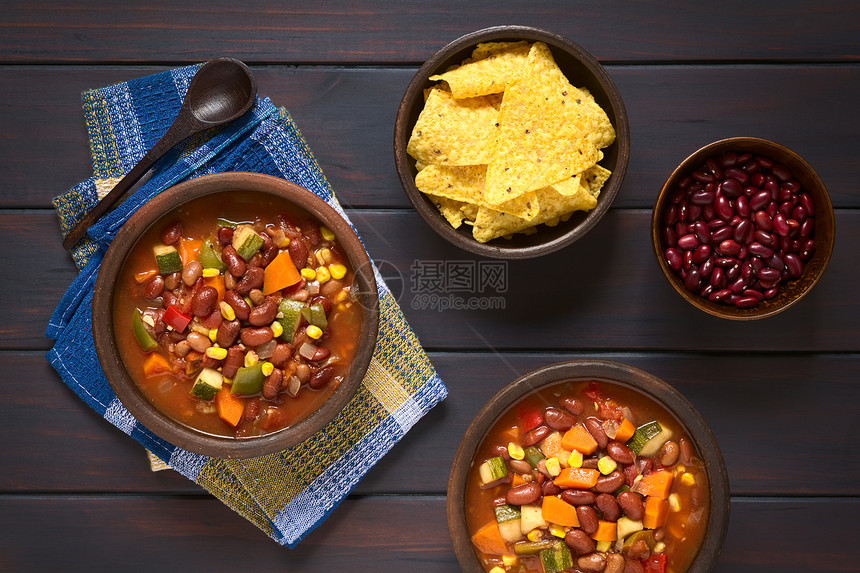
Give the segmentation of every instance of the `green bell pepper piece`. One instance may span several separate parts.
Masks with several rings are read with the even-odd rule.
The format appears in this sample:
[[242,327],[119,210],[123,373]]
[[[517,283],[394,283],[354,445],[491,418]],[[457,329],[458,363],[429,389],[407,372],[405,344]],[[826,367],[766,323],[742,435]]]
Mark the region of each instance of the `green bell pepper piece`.
[[262,371],[262,363],[258,363],[252,366],[239,368],[232,381],[231,394],[253,395],[261,392],[265,377]]
[[135,308],[133,310],[132,327],[133,333],[137,341],[143,350],[147,352],[151,352],[157,348],[157,341],[149,334],[144,325],[139,311]]

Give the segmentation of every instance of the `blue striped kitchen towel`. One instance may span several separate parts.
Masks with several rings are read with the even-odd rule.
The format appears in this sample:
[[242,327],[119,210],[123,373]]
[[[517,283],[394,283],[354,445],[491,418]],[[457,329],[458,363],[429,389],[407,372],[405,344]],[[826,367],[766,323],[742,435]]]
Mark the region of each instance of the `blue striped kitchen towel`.
[[[188,452],[161,440],[130,415],[114,394],[101,371],[93,345],[90,317],[94,282],[104,253],[118,230],[137,208],[174,183],[206,174],[229,171],[251,171],[284,178],[316,193],[343,214],[331,188],[299,130],[285,108],[274,106],[268,98],[258,99],[251,111],[228,126],[185,142],[177,158],[161,166],[137,191],[90,229],[87,237],[75,246],[72,255],[80,271],[52,315],[46,334],[56,342],[46,357],[65,383],[90,407],[187,478],[195,481],[282,545],[293,546],[332,512],[369,470],[380,460],[424,414],[448,394],[379,273],[380,327],[371,366],[357,394],[340,415],[314,437],[281,453],[245,460],[214,459]],[[83,108],[90,139],[94,175],[55,199],[54,203],[64,235],[125,174],[164,133],[177,114],[189,82],[199,66],[188,66],[83,93]]]

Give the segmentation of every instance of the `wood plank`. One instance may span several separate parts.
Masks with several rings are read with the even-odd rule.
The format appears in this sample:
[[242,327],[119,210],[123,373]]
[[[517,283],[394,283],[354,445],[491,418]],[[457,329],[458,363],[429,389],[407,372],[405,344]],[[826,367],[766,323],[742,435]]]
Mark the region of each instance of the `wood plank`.
[[305,63],[310,62],[414,63],[423,61],[439,48],[465,33],[495,25],[521,24],[544,28],[573,39],[604,61],[764,60],[850,61],[858,55],[856,39],[860,17],[856,3],[844,0],[813,4],[797,0],[750,3],[734,0],[717,4],[703,2],[687,4],[680,10],[674,2],[632,3],[616,0],[588,4],[587,10],[560,3],[523,4],[514,0],[472,3],[465,11],[457,1],[376,3],[371,0],[352,1],[346,7],[330,3],[311,5],[288,3],[250,4],[239,10],[227,0],[175,3],[159,0],[130,6],[123,2],[75,3],[51,0],[35,4],[21,1],[5,3],[0,23],[0,62],[128,62],[153,61],[186,62],[209,58],[215,46],[219,53],[255,62]]
[[[129,496],[55,497],[51,496],[0,497],[0,571],[51,571],[68,569],[71,562],[100,570],[149,571],[168,568],[179,571],[288,569],[295,572],[340,570],[369,571],[374,570],[448,572],[458,568],[447,529],[444,498],[410,496],[349,498],[316,530],[292,550],[281,548],[214,499],[198,498]],[[851,571],[856,567],[855,522],[860,506],[859,499],[734,499],[732,503],[732,520],[715,573],[754,573],[762,570],[799,571]],[[46,539],[50,540],[51,551],[45,551]]]
[[[857,351],[860,338],[858,307],[846,298],[846,285],[860,284],[852,246],[860,243],[860,211],[842,210],[837,213],[838,238],[829,268],[816,288],[790,310],[768,319],[744,323],[713,318],[687,304],[662,277],[649,242],[650,211],[612,210],[587,236],[566,249],[539,259],[502,263],[507,285],[480,289],[478,284],[463,291],[431,289],[422,284],[435,265],[454,264],[478,265],[475,258],[443,241],[411,211],[352,210],[351,216],[371,253],[398,294],[403,311],[427,349],[517,350],[582,349],[606,350],[635,348],[642,349],[802,351]],[[0,307],[0,332],[4,333],[3,347],[9,349],[47,348],[49,341],[42,336],[49,316],[76,273],[69,257],[60,247],[55,215],[47,210],[30,211],[0,211],[0,226],[9,248],[0,251],[0,269],[27,269],[34,251],[41,255],[40,264],[3,290],[7,303]],[[454,311],[441,304],[477,305],[472,309]],[[541,302],[530,295],[540,290]],[[531,327],[540,324],[540,337]],[[496,305],[484,311],[480,305]]]
[[[706,143],[729,136],[751,135],[772,139],[798,152],[819,172],[836,207],[860,207],[854,183],[860,178],[860,165],[852,158],[860,128],[860,114],[854,113],[855,102],[860,96],[860,66],[627,66],[608,67],[624,98],[631,124],[631,158],[624,186],[615,203],[616,207],[650,208],[664,181],[682,159]],[[394,168],[392,149],[393,125],[396,109],[415,68],[371,68],[256,66],[261,93],[290,111],[344,205],[356,207],[410,207]],[[0,149],[5,177],[0,187],[0,207],[49,207],[51,199],[91,174],[87,138],[80,109],[80,91],[162,71],[164,67],[130,66],[8,66],[2,69],[6,81],[0,93],[0,105],[9,112],[0,116]]]
[[[860,378],[858,354],[810,355],[668,353],[664,354],[571,352],[556,353],[431,353],[429,357],[449,389],[449,397],[417,424],[361,482],[354,493],[369,494],[444,493],[454,452],[468,425],[484,403],[503,386],[522,374],[544,365],[579,358],[603,358],[629,364],[655,374],[677,388],[699,410],[720,443],[734,495],[860,495],[860,438],[855,421],[860,417],[857,382]],[[93,413],[62,383],[39,352],[5,352],[0,354],[0,387],[13,388],[22,380],[29,380],[27,392],[9,392],[0,405],[0,437],[8,463],[0,475],[0,492],[164,492],[187,494],[203,493],[201,489],[172,471],[151,473],[141,447]],[[817,464],[802,460],[834,460],[823,473]]]

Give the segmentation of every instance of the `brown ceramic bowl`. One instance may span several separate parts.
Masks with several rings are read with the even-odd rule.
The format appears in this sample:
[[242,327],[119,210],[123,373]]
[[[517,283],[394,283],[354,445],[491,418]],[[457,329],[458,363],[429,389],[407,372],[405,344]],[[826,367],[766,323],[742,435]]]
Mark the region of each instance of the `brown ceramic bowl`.
[[718,444],[706,423],[690,402],[671,386],[651,374],[620,363],[600,360],[574,360],[540,368],[517,379],[500,390],[478,413],[467,430],[455,455],[447,489],[447,511],[449,530],[457,557],[463,572],[480,573],[484,571],[473,549],[467,525],[465,502],[466,482],[477,451],[486,435],[501,416],[528,395],[540,390],[568,382],[597,381],[602,384],[616,385],[639,393],[659,404],[677,420],[691,438],[707,472],[710,489],[710,506],[705,536],[687,573],[703,573],[712,569],[717,562],[728,527],[730,510],[730,490],[725,464]]
[[[835,238],[835,218],[830,198],[824,185],[812,167],[798,155],[784,146],[764,139],[749,137],[735,137],[717,141],[703,147],[681,162],[668,179],[659,193],[652,215],[651,231],[653,248],[662,272],[673,287],[687,302],[711,315],[732,320],[751,320],[774,315],[790,307],[802,299],[820,279],[831,257]],[[685,288],[684,280],[669,267],[664,254],[668,247],[662,235],[664,216],[671,205],[678,182],[700,167],[707,159],[732,151],[739,154],[748,153],[769,158],[788,167],[803,190],[810,194],[814,202],[814,228],[812,236],[815,242],[815,250],[810,259],[805,262],[801,277],[789,280],[783,279],[776,296],[749,308],[740,308],[717,302],[713,302]]]
[[[379,315],[376,283],[370,261],[359,239],[348,223],[326,202],[311,192],[285,180],[262,174],[233,172],[204,176],[181,183],[163,192],[141,207],[123,226],[105,254],[95,285],[92,312],[95,347],[106,378],[123,405],[147,428],[161,438],[177,446],[196,453],[216,458],[247,458],[278,452],[303,441],[322,428],[336,416],[352,398],[363,378],[371,358],[377,335]],[[233,438],[205,433],[178,422],[159,411],[140,391],[126,370],[116,344],[112,315],[116,284],[126,258],[141,236],[167,213],[196,198],[210,196],[214,199],[235,191],[250,191],[280,198],[303,209],[333,231],[354,269],[357,298],[363,310],[363,323],[355,356],[345,378],[320,408],[294,424],[276,432],[257,437]]]
[[[619,191],[626,172],[629,154],[629,130],[627,116],[620,93],[605,70],[591,54],[577,44],[559,35],[535,28],[520,26],[500,26],[481,30],[462,36],[435,53],[416,73],[407,88],[397,112],[394,136],[394,152],[397,171],[405,191],[418,213],[434,231],[453,244],[469,252],[494,258],[517,259],[531,258],[551,253],[568,245],[585,235],[605,214]],[[415,161],[406,151],[408,141],[424,103],[423,91],[435,84],[427,78],[471,56],[473,48],[482,41],[543,41],[550,49],[559,67],[574,86],[587,88],[606,112],[616,131],[616,142],[603,150],[605,155],[600,164],[613,172],[600,194],[596,208],[588,212],[576,212],[569,220],[554,227],[539,225],[537,233],[531,235],[515,234],[512,239],[501,238],[482,244],[475,240],[468,225],[455,229],[445,220],[435,206],[415,185],[416,168]]]

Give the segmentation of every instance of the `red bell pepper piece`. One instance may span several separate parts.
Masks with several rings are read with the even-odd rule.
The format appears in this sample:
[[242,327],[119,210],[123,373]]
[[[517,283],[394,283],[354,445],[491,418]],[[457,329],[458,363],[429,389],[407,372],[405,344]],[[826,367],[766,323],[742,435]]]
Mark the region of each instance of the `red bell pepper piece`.
[[532,408],[522,407],[518,413],[518,426],[521,434],[527,431],[544,423],[543,416],[540,410],[536,408]]
[[183,332],[191,321],[192,317],[182,312],[174,305],[170,305],[165,311],[162,318],[163,321],[179,333]]
[[650,556],[644,565],[644,573],[665,573],[666,569],[666,564],[667,558],[666,554],[658,554]]

